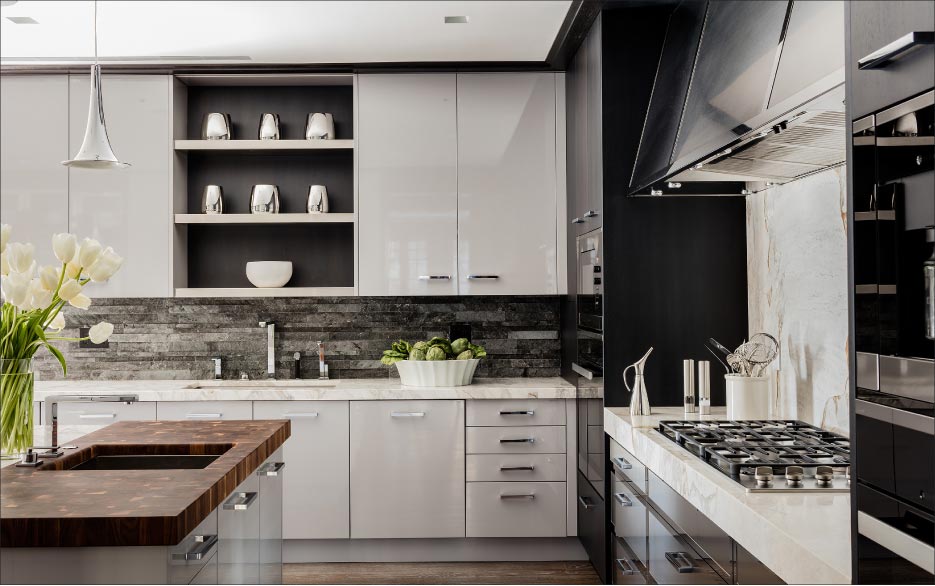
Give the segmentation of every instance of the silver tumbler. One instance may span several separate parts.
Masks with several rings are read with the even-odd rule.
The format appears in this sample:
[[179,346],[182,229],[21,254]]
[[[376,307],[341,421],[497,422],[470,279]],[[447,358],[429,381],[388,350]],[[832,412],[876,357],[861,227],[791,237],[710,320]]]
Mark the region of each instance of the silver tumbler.
[[261,114],[258,131],[258,136],[259,140],[278,140],[281,138],[280,133],[280,120],[278,114],[270,113]]
[[279,213],[280,206],[278,186],[269,184],[258,184],[253,186],[251,191],[250,208],[251,213],[257,214],[272,213]]
[[307,203],[307,213],[328,213],[329,209],[328,195],[326,187],[323,185],[310,185],[308,190]]
[[207,140],[230,140],[232,137],[232,128],[230,115],[225,113],[210,113],[205,115],[203,122],[202,133],[202,139]]
[[223,191],[221,186],[217,185],[206,185],[203,191],[202,208],[202,212],[206,214],[223,214]]
[[331,113],[308,113],[305,137],[307,140],[318,139],[335,139],[335,130],[333,117]]

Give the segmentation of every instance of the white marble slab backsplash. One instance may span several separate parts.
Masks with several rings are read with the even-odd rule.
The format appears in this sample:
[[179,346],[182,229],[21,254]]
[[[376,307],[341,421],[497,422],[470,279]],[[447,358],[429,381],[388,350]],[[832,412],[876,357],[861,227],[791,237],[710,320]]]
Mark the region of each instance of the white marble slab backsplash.
[[749,328],[751,333],[764,331],[777,337],[781,345],[781,361],[772,367],[770,417],[799,419],[839,433],[848,434],[848,332],[846,168],[842,166],[785,185],[775,186],[747,197],[747,243]]

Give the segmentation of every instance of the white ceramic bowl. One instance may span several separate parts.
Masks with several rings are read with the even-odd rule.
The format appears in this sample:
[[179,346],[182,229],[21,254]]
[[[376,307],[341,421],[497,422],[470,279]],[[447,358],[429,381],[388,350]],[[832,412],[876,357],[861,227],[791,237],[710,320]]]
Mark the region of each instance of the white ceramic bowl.
[[420,387],[448,387],[463,386],[471,384],[474,373],[480,360],[475,358],[470,360],[420,361],[403,360],[395,363],[400,376],[401,385]]
[[246,264],[246,275],[249,281],[255,286],[259,288],[276,288],[285,286],[291,278],[293,271],[293,263],[290,261],[253,261]]

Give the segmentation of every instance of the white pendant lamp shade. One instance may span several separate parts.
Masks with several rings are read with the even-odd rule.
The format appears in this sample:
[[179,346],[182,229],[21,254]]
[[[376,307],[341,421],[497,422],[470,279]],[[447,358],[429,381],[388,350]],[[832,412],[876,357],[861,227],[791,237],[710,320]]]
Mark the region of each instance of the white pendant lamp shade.
[[122,168],[128,167],[129,163],[119,161],[114,153],[109,141],[106,128],[102,98],[100,65],[95,63],[92,67],[91,86],[88,120],[84,139],[77,155],[71,160],[63,161],[63,165],[76,168],[101,169]]

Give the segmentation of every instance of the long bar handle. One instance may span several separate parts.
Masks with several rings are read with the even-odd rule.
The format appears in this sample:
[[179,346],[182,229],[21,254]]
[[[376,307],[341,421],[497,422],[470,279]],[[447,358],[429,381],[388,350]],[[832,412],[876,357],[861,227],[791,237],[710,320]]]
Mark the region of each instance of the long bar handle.
[[588,369],[581,366],[573,362],[571,366],[573,371],[589,380],[593,380],[594,373]]
[[526,466],[500,466],[499,471],[535,471],[535,465],[528,465]]
[[424,417],[426,413],[422,412],[397,412],[393,411],[395,412],[391,412],[391,417],[397,418],[412,417]]
[[450,280],[452,276],[448,275],[421,275],[417,278],[420,280]]
[[901,56],[911,50],[922,45],[930,45],[935,43],[935,32],[929,31],[913,31],[858,60],[858,70],[884,68],[893,60]]
[[257,500],[258,494],[257,492],[237,492],[229,500],[224,503],[223,509],[239,511],[246,510]]
[[535,443],[535,438],[508,438],[506,439],[501,439],[498,441],[502,444],[503,443],[531,443],[529,444]]
[[666,552],[665,555],[666,559],[675,567],[678,573],[690,573],[694,571],[694,565],[686,552]]
[[112,419],[116,417],[116,413],[97,413],[93,414],[79,414],[79,419]]
[[466,277],[470,280],[495,280],[500,278],[499,275],[481,275],[471,274]]
[[594,508],[593,501],[589,497],[579,496],[578,500],[582,507],[586,510],[590,510]]
[[500,494],[499,497],[501,499],[535,499],[535,494],[531,493],[525,493],[523,494]]
[[634,575],[637,573],[637,569],[632,564],[631,560],[623,558],[615,559],[615,562],[619,569],[622,575]]
[[265,466],[257,473],[261,476],[272,477],[277,477],[282,470],[286,467],[284,462],[274,462]]
[[222,418],[223,414],[221,413],[190,413],[186,414],[186,419],[218,419]]
[[534,410],[508,410],[506,411],[499,411],[499,415],[504,416],[520,415],[529,416],[534,416],[535,412]]
[[622,493],[614,493],[614,497],[620,505],[626,507],[630,507],[633,505],[632,501],[626,494]]
[[295,418],[317,418],[320,414],[318,412],[296,412],[292,413],[286,413],[285,417],[290,419]]
[[174,553],[171,558],[175,560],[195,561],[204,559],[208,554],[218,543],[218,535],[213,535],[195,536],[196,546],[189,551],[184,553]]

